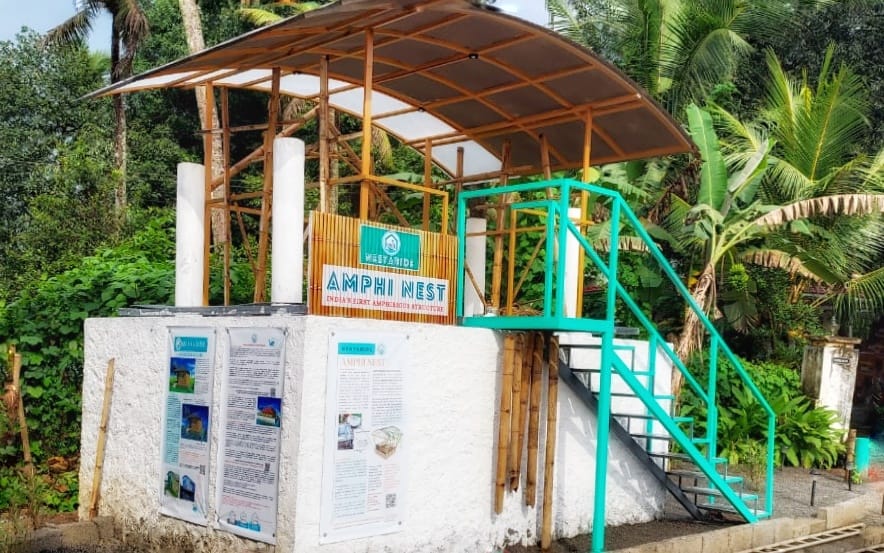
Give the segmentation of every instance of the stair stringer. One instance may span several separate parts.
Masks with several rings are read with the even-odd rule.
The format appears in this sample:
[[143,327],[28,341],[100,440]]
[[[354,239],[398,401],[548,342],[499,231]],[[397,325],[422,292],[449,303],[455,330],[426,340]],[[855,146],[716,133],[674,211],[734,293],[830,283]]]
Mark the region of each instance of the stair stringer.
[[[678,486],[666,473],[647,453],[623,427],[615,417],[611,416],[611,430],[621,444],[625,446],[633,456],[644,464],[648,470],[686,510],[695,520],[708,520],[707,516],[698,509],[696,505]],[[565,383],[590,410],[598,413],[598,402],[591,392],[575,374],[571,372],[569,363],[561,363],[559,370],[559,380]]]

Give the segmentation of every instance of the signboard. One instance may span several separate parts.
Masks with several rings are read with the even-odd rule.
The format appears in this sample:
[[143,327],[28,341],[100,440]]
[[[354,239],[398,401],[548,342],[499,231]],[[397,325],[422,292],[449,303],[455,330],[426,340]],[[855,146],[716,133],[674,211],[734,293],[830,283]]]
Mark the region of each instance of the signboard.
[[322,305],[405,313],[426,314],[448,316],[449,282],[445,280],[367,270],[354,269],[332,265],[325,265],[323,269],[322,292]]
[[457,261],[457,239],[453,236],[378,224],[367,224],[360,220],[326,213],[312,212],[310,220],[310,253],[308,313],[318,315],[356,317],[443,324],[455,324],[454,308]]
[[215,333],[213,329],[203,328],[170,328],[168,370],[164,372],[164,387],[166,391],[164,435],[162,450],[160,510],[163,514],[201,525],[207,525],[207,503],[210,429],[212,424],[212,397],[215,357]]
[[395,230],[363,224],[360,228],[359,246],[360,250],[360,263],[373,266],[412,271],[420,270],[421,252],[421,244],[420,235],[415,233]]
[[228,328],[229,344],[224,382],[224,397],[222,405],[222,434],[219,458],[217,504],[218,528],[253,540],[276,544],[276,536],[281,423],[283,416],[284,354],[285,332],[278,328]]
[[320,543],[324,544],[401,531],[405,513],[404,497],[409,439],[404,404],[406,393],[404,369],[409,357],[408,336],[400,333],[333,332],[329,341],[322,491],[320,514]]

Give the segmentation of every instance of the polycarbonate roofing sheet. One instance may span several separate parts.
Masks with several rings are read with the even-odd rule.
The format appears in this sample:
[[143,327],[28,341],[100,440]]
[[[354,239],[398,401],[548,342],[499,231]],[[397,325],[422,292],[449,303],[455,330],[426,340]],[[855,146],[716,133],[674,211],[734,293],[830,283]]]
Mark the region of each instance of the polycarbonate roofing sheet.
[[96,92],[107,94],[168,87],[190,87],[211,82],[215,86],[270,90],[273,68],[281,69],[280,93],[314,100],[319,94],[319,68],[321,56],[329,57],[330,106],[358,117],[362,117],[366,31],[374,31],[372,115],[374,124],[420,150],[427,139],[432,140],[434,160],[451,175],[455,171],[458,146],[464,148],[464,173],[468,176],[500,171],[503,143],[511,143],[511,168],[522,174],[540,172],[542,134],[549,144],[552,170],[582,166],[585,123],[592,113],[592,161],[593,165],[686,152],[693,146],[683,129],[630,79],[588,50],[544,28],[464,0],[343,0],[266,27]]

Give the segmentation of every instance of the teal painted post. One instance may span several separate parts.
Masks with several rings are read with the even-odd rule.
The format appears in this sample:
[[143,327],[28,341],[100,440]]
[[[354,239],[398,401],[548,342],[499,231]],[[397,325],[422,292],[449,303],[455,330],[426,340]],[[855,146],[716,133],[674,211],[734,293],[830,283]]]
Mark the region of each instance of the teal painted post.
[[720,337],[714,334],[710,340],[709,381],[708,385],[707,406],[707,436],[708,443],[707,458],[712,459],[717,456],[717,424],[718,418],[717,395],[717,380],[719,349]]
[[[554,268],[553,265],[554,257],[552,253],[555,247],[555,226],[557,206],[554,202],[549,202],[547,209],[546,232],[546,246],[544,284],[544,316],[548,317],[552,317],[553,295],[554,286],[553,281]],[[562,257],[560,252],[560,259]]]
[[458,199],[457,212],[457,224],[456,228],[458,243],[457,272],[455,313],[457,318],[463,317],[463,312],[465,265],[466,229],[466,215],[465,211],[466,201],[461,195]]
[[[649,390],[651,394],[655,394],[656,359],[657,345],[657,337],[656,333],[651,333],[648,342],[648,364],[647,368],[648,376]],[[649,417],[646,421],[646,434],[652,434],[654,429],[654,419]],[[647,451],[651,449],[653,442],[649,437],[646,444]],[[650,410],[646,407],[646,414],[650,415]]]
[[602,348],[600,382],[598,404],[597,439],[597,448],[592,532],[592,553],[603,553],[605,544],[606,502],[606,490],[611,404],[611,386],[614,349],[614,323],[616,315],[617,281],[617,274],[619,234],[619,225],[621,206],[620,200],[616,199],[613,203],[610,224],[611,229],[607,287],[606,294],[606,318],[610,326],[602,336]]

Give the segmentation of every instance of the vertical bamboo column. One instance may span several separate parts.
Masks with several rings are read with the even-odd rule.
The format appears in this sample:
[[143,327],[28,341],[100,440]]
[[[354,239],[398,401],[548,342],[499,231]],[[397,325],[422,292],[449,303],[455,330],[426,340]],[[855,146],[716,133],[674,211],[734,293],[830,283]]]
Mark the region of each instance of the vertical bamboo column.
[[520,440],[522,413],[520,400],[522,393],[522,368],[524,361],[525,333],[517,333],[516,338],[514,360],[513,366],[511,422],[508,465],[508,482],[511,490],[515,492],[518,488],[518,471],[521,459]]
[[507,467],[511,420],[513,368],[515,352],[515,335],[507,332],[504,336],[504,353],[502,365],[502,374],[499,419],[498,448],[495,495],[495,513],[500,514],[503,509],[503,504],[507,481]]
[[[514,407],[513,421],[515,421],[514,444],[510,447],[514,454],[510,460],[510,486],[513,491],[517,491],[521,480],[521,467],[524,442],[526,421],[528,413],[528,405],[532,371],[534,340],[532,333],[522,333],[523,340],[519,349],[521,355],[516,367],[520,374],[513,376],[521,380],[520,385],[514,387],[519,389],[518,402],[518,408]],[[514,392],[514,403],[516,398]]]
[[319,211],[326,213],[329,209],[329,176],[330,170],[329,147],[329,104],[328,71],[329,59],[328,55],[321,55],[320,60],[320,84],[318,125],[319,131],[319,188],[320,194]]
[[257,263],[255,274],[255,286],[254,303],[261,303],[265,301],[267,265],[273,183],[273,145],[277,130],[279,115],[280,84],[281,70],[277,67],[272,70],[271,94],[268,112],[268,125],[264,140],[264,176],[259,231]]
[[554,500],[554,476],[557,430],[557,412],[558,362],[559,352],[558,337],[550,336],[549,341],[548,372],[547,417],[547,432],[545,454],[544,484],[541,535],[541,548],[545,550],[549,548],[552,538],[552,511]]
[[[464,148],[460,145],[457,149],[457,155],[455,179],[455,189],[452,204],[453,206],[457,206],[458,199],[463,190],[464,182]],[[456,230],[457,224],[456,217],[451,217],[450,220]],[[467,212],[466,216],[469,217],[469,213]],[[465,239],[465,237],[461,237],[461,239]],[[442,233],[445,233],[444,228]]]
[[223,223],[223,256],[224,266],[223,270],[224,288],[224,305],[228,306],[231,302],[231,224],[230,196],[231,178],[231,167],[230,148],[231,137],[229,109],[228,87],[221,87],[222,136],[223,174],[223,182],[222,199],[224,212]]
[[536,499],[537,469],[537,458],[539,438],[540,407],[542,388],[544,341],[543,333],[535,332],[531,337],[534,343],[531,361],[531,375],[527,448],[526,483],[525,495],[526,505],[534,507]]
[[[432,187],[432,139],[426,138],[424,148],[424,172],[423,185],[426,187]],[[431,200],[431,196],[426,190],[423,194],[422,228],[425,232],[430,230]]]
[[213,137],[212,118],[208,116],[215,111],[214,87],[210,81],[205,87],[206,98],[205,109],[206,114],[203,131],[204,162],[205,174],[204,242],[203,279],[203,296],[202,300],[203,306],[209,306],[210,268],[210,256],[212,235],[211,230],[211,214],[212,210],[211,201],[213,185]]
[[[503,232],[505,225],[505,215],[509,200],[509,194],[498,195],[498,205],[496,209],[496,221],[492,275],[491,305],[494,310],[499,312],[502,281],[503,239]],[[508,182],[508,176],[511,153],[511,142],[507,140],[503,143],[502,154],[502,166],[500,178],[500,186],[506,186]]]
[[363,118],[361,160],[361,175],[363,179],[360,190],[360,219],[364,220],[368,218],[369,212],[369,204],[371,200],[371,184],[368,178],[371,174],[372,148],[372,125],[373,121],[372,113],[373,72],[374,50],[374,30],[370,28],[365,30],[365,55],[364,78]]

